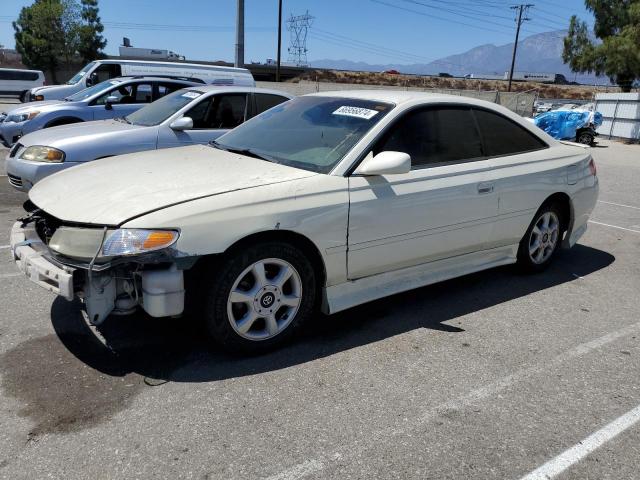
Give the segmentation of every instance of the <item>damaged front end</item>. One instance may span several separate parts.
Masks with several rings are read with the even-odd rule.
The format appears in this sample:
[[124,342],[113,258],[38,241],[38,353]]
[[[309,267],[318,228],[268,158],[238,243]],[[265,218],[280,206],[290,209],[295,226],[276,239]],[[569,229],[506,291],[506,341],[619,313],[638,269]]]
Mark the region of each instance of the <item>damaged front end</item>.
[[184,270],[192,268],[198,257],[186,256],[174,248],[180,234],[178,230],[121,229],[116,226],[85,225],[62,221],[31,205],[25,205],[31,213],[16,222],[11,232],[11,248],[18,267],[35,283],[69,300],[78,297],[84,302],[89,321],[93,324],[100,324],[111,314],[131,314],[140,306],[153,317],[177,316],[183,313],[185,296],[184,281]]

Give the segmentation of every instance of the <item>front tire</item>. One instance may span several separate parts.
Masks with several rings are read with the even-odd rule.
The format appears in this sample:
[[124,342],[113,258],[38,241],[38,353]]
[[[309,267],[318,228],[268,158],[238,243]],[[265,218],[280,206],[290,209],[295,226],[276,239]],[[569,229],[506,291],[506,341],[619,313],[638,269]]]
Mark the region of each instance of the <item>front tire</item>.
[[253,354],[262,353],[278,347],[285,343],[312,314],[316,299],[316,279],[312,265],[298,248],[287,243],[266,242],[233,251],[219,263],[205,289],[206,300],[204,310],[206,327],[215,343],[232,352]]
[[564,232],[564,220],[562,216],[561,209],[555,204],[550,203],[544,205],[539,209],[530,225],[520,243],[517,257],[517,261],[520,268],[526,272],[538,272],[547,268],[552,261],[562,240],[562,236]]

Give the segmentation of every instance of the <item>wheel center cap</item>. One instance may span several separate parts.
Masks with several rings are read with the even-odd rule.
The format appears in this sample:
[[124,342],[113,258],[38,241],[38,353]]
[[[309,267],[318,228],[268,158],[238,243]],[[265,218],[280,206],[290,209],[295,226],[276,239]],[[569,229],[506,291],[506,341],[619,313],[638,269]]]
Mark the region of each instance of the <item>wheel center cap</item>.
[[282,293],[278,287],[272,285],[268,285],[260,289],[260,290],[256,295],[253,302],[254,310],[260,315],[268,315],[276,311],[279,307],[281,301]]
[[275,296],[272,292],[268,292],[261,296],[260,303],[263,308],[268,308],[272,306],[275,301]]
[[542,241],[546,243],[547,242],[549,238],[549,234],[547,233],[545,233],[542,238]]

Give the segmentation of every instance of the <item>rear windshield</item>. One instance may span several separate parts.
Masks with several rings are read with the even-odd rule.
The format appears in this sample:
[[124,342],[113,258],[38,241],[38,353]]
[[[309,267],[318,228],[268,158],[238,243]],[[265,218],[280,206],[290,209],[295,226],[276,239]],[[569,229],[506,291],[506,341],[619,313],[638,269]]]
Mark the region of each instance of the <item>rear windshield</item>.
[[125,117],[127,121],[134,125],[145,126],[153,126],[158,125],[177,112],[191,102],[202,96],[202,92],[191,90],[178,90],[163,97],[145,106],[139,110]]

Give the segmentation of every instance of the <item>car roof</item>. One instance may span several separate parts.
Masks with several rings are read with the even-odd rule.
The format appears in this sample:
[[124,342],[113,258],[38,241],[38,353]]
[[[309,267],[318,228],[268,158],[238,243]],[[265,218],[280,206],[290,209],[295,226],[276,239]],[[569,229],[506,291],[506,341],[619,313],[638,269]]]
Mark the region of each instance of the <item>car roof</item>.
[[346,98],[392,103],[398,105],[415,102],[436,103],[448,102],[465,103],[485,106],[488,102],[458,95],[452,95],[419,91],[388,90],[384,89],[375,90],[355,90],[331,91],[312,93],[304,96],[316,96]]
[[292,94],[280,90],[260,88],[258,87],[234,86],[230,86],[207,84],[205,85],[199,84],[193,87],[186,87],[190,90],[195,90],[204,93],[208,93],[212,92],[219,93],[260,93],[277,95],[289,98],[293,98]]

